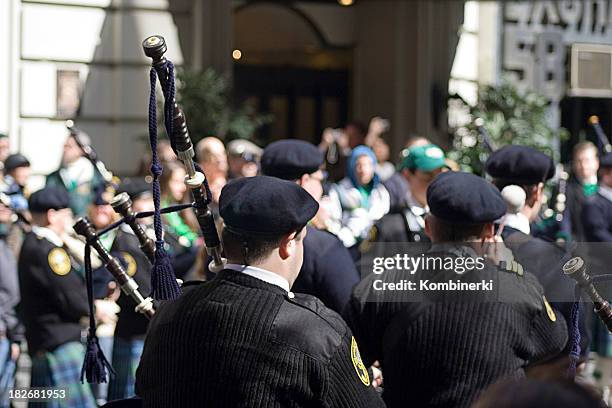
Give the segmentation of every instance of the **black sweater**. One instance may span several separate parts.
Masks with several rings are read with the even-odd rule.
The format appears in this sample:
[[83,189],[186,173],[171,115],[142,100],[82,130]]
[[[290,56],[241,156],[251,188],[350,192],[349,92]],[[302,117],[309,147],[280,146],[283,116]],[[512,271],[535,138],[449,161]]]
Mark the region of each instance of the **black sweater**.
[[[361,347],[365,365],[380,361],[384,375],[384,399],[389,407],[402,407],[406,406],[448,408],[469,407],[480,391],[502,377],[524,377],[524,369],[528,364],[545,360],[557,355],[567,343],[567,331],[565,321],[559,316],[549,315],[540,286],[533,275],[500,270],[488,265],[484,270],[467,272],[460,276],[451,271],[439,274],[419,271],[411,278],[406,272],[388,271],[381,275],[372,275],[366,278],[355,288],[351,302],[346,311],[346,318]],[[373,287],[374,280],[381,279],[387,282],[398,282],[402,279],[420,280],[427,279],[438,282],[459,278],[468,282],[493,279],[496,290],[490,294],[467,293],[463,297],[458,292],[446,293],[429,292],[419,303],[406,292],[376,291]],[[449,254],[429,254],[441,256]]]
[[384,405],[364,374],[358,359],[351,332],[339,315],[328,309],[316,298],[306,295],[297,295],[292,300],[283,289],[239,272],[224,270],[212,281],[185,287],[183,295],[177,300],[162,305],[151,322],[137,374],[136,391],[147,407],[380,407]]

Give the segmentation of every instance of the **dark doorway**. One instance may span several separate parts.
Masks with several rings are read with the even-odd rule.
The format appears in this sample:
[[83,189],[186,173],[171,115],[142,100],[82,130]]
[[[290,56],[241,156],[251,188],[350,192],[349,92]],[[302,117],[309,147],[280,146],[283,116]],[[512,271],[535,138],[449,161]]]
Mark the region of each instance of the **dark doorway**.
[[235,85],[240,97],[247,99],[253,104],[257,111],[273,114],[273,122],[260,128],[257,139],[267,142],[284,138],[299,138],[315,143],[319,142],[323,129],[327,127],[337,127],[346,123],[348,112],[349,70],[319,70],[306,68],[238,65],[237,63],[234,67],[234,77]]
[[[297,138],[318,143],[324,128],[344,126],[349,114],[350,81],[353,56],[351,48],[331,45],[318,25],[316,19],[295,4],[270,1],[256,1],[236,8],[234,16],[234,89],[238,96],[247,100],[258,112],[272,114],[272,121],[258,130],[255,140],[263,144],[283,138]],[[335,24],[343,24],[336,14]],[[336,4],[327,7],[342,7]]]

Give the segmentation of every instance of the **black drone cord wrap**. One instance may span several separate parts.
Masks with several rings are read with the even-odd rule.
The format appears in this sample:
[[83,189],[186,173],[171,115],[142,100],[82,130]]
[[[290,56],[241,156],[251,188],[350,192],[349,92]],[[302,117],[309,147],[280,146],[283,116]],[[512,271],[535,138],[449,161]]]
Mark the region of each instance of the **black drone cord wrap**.
[[[155,92],[156,78],[159,78],[164,98],[164,115],[166,131],[173,149],[185,167],[187,175],[185,182],[193,196],[195,214],[202,233],[207,251],[212,258],[210,269],[214,272],[221,270],[226,262],[221,255],[222,251],[212,212],[208,206],[212,197],[205,175],[193,160],[194,154],[193,146],[188,131],[185,115],[175,99],[174,73],[173,63],[164,57],[167,47],[163,37],[155,35],[147,38],[143,42],[143,48],[146,55],[152,59],[151,80],[151,92],[149,110],[149,132],[154,162],[152,169],[156,166],[157,157],[156,152],[157,137],[156,130],[156,117]],[[155,183],[154,185],[154,199],[155,197]]]

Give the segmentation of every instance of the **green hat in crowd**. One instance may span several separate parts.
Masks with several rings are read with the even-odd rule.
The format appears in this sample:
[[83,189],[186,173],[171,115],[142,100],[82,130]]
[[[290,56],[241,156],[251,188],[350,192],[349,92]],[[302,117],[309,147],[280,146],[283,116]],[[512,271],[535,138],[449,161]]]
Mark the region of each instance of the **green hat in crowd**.
[[404,169],[419,170],[426,172],[432,171],[447,166],[445,160],[445,155],[442,149],[436,145],[432,144],[421,146],[416,146],[407,150],[400,164],[400,170]]

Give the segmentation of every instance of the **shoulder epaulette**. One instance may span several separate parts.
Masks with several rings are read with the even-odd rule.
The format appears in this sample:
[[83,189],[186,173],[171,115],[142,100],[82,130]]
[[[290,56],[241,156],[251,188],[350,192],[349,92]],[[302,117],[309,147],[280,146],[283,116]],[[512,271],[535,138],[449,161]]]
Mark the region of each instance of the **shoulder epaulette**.
[[524,270],[521,264],[513,260],[508,262],[506,261],[501,261],[499,265],[499,268],[504,271],[511,273],[514,273],[521,277],[524,276]]

